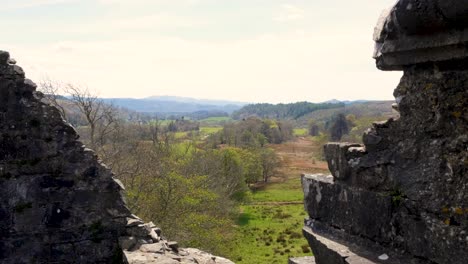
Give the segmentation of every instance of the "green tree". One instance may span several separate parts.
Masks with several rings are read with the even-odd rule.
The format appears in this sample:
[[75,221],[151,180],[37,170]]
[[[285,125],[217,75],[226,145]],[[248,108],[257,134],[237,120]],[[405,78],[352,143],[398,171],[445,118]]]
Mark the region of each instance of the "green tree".
[[244,177],[246,182],[249,184],[253,184],[259,181],[263,176],[263,169],[260,156],[258,152],[259,151],[245,150],[241,150],[240,152],[240,156],[242,161]]
[[256,138],[254,137],[253,133],[247,130],[243,132],[240,139],[240,142],[242,146],[251,147],[255,147],[257,144]]
[[308,127],[308,131],[310,136],[318,136],[320,131],[319,130],[319,126],[312,120],[310,120],[309,123]]
[[280,161],[278,157],[274,151],[272,149],[268,148],[264,148],[260,150],[260,159],[262,167],[262,172],[263,180],[264,182],[268,182],[269,178],[274,175],[278,172],[277,169],[278,169],[280,165]]
[[268,138],[263,134],[262,133],[258,133],[257,136],[257,142],[259,143],[260,147],[264,147],[268,142]]
[[343,113],[339,113],[335,118],[330,129],[330,134],[331,140],[335,141],[339,141],[342,137],[344,135],[349,133],[348,121],[347,121],[345,116]]

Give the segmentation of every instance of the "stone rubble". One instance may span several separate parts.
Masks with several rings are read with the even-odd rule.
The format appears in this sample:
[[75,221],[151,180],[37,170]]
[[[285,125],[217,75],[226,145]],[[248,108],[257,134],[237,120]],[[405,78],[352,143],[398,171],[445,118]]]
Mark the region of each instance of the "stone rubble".
[[131,264],[160,263],[187,263],[210,264],[233,264],[233,262],[224,258],[215,256],[197,249],[189,248],[179,248],[178,243],[173,241],[166,241],[161,235],[161,229],[155,226],[152,222],[146,223],[136,216],[133,215],[127,218],[126,235],[119,238],[119,244],[123,251],[126,263]]

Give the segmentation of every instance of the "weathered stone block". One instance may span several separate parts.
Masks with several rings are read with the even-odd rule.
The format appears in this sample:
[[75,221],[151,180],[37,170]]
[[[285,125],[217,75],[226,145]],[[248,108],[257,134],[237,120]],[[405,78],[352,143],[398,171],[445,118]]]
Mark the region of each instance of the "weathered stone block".
[[290,258],[289,257],[288,264],[315,264],[315,258],[312,256],[308,257],[304,257]]
[[332,232],[322,231],[318,231],[311,227],[305,226],[303,229],[303,233],[312,249],[314,254],[315,260],[317,264],[374,264],[378,263],[397,264],[421,264],[426,262],[395,252],[388,248],[382,247],[376,244],[368,246],[363,246],[360,242],[360,238],[344,240]]
[[392,207],[392,200],[390,195],[352,188],[338,182],[332,183],[329,177],[322,175],[304,175],[302,178],[302,184],[305,191],[305,207],[311,219],[317,219],[328,224],[333,227],[343,229],[350,233],[366,237],[375,241],[384,242],[390,242],[387,234],[391,231]]
[[351,166],[349,160],[353,159],[358,158],[364,154],[364,150],[360,151],[363,146],[359,144],[343,143],[329,143],[324,146],[324,151],[325,157],[328,163],[328,166],[334,177],[339,180],[344,181],[348,179],[351,175]]
[[6,65],[10,57],[10,54],[8,52],[0,50],[0,65]]
[[429,214],[412,215],[405,211],[395,214],[394,224],[395,234],[394,243],[412,254],[429,259],[435,263],[442,263],[446,264],[457,263],[466,263],[466,255],[468,247],[468,230],[455,224],[446,221],[442,221]]
[[374,39],[376,42],[376,49],[374,54],[378,68],[385,70],[403,70],[405,66],[425,63],[430,62],[438,62],[451,61],[466,58],[468,36],[467,32],[468,24],[468,2],[465,0],[433,0],[429,1],[407,0],[401,0],[396,3],[394,7],[387,12],[383,13],[375,32]]
[[130,251],[134,248],[138,241],[137,240],[135,237],[127,236],[123,236],[119,238],[119,244],[122,250],[125,250]]

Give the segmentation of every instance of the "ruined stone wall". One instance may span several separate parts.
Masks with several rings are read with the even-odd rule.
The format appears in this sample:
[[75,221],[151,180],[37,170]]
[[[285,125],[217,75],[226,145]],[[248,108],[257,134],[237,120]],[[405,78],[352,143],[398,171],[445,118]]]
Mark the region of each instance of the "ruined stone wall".
[[[333,176],[317,175],[304,175],[302,180],[305,193],[305,205],[310,218],[306,222],[304,233],[314,253],[316,262],[320,264],[349,263],[442,263],[460,264],[466,263],[468,256],[468,62],[466,31],[466,20],[459,20],[455,17],[440,15],[459,12],[468,17],[468,1],[453,1],[452,7],[440,1],[400,0],[381,21],[376,32],[376,58],[378,67],[387,70],[403,70],[404,74],[394,93],[397,103],[395,107],[400,113],[400,118],[374,124],[363,136],[364,145],[344,143],[329,143],[323,149]],[[454,9],[462,3],[462,8]]]
[[121,185],[112,178],[112,173],[98,161],[96,155],[77,140],[78,136],[73,128],[62,120],[58,110],[41,102],[41,94],[34,91],[36,86],[26,78],[22,69],[9,60],[8,53],[1,52],[0,59],[0,235],[0,258],[2,263],[62,263],[66,262],[85,263],[110,263],[121,258],[118,245],[118,237],[126,226],[126,216],[130,215],[120,195]]
[[123,185],[113,178],[112,172],[102,164],[93,151],[87,148],[78,140],[78,136],[74,129],[62,119],[57,109],[41,102],[42,94],[36,91],[36,85],[25,77],[23,70],[10,58],[8,52],[0,51],[0,263],[124,263],[233,263],[228,260],[194,249],[179,249],[177,243],[164,240],[161,236],[161,230],[151,223],[145,223],[128,210],[122,197]]

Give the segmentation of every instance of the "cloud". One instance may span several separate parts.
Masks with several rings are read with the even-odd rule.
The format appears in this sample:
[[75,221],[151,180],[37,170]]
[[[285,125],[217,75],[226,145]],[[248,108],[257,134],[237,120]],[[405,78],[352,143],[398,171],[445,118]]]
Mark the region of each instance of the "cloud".
[[74,2],[77,0],[29,0],[25,1],[14,1],[13,3],[9,3],[3,4],[0,7],[0,11],[14,10],[21,9],[31,8],[43,6],[61,4]]
[[[88,85],[107,97],[140,97],[165,94],[217,99],[226,98],[243,101],[258,101],[281,102],[310,100],[317,102],[333,98],[342,99],[390,99],[401,73],[378,72],[371,57],[373,48],[372,31],[379,12],[383,4],[363,4],[359,14],[350,12],[348,7],[356,3],[344,3],[342,8],[336,9],[332,3],[326,6],[302,6],[283,5],[276,19],[281,22],[301,21],[301,28],[279,27],[277,23],[270,23],[271,28],[264,27],[252,34],[237,35],[229,41],[218,36],[231,33],[222,23],[230,23],[228,15],[225,21],[209,14],[201,15],[195,12],[178,12],[180,3],[189,3],[189,0],[124,0],[98,0],[107,5],[141,3],[151,2],[177,5],[175,9],[155,8],[135,8],[129,13],[130,7],[118,8],[111,6],[99,7],[106,11],[103,16],[93,17],[85,21],[42,25],[33,18],[24,25],[41,25],[37,27],[28,26],[19,32],[23,35],[38,34],[39,40],[33,43],[31,37],[24,44],[6,36],[1,48],[9,50],[32,80],[40,80],[45,74],[59,81]],[[229,10],[216,10],[216,15],[231,14]],[[245,25],[256,25],[257,20],[246,20]],[[265,10],[263,6],[255,6],[260,10]],[[195,36],[199,32],[207,33]],[[8,46],[8,41],[15,42]],[[213,0],[198,0],[204,2]]]
[[162,14],[157,14],[129,17],[111,17],[101,18],[92,21],[72,24],[56,25],[53,27],[41,28],[37,29],[46,34],[82,34],[86,35],[93,34],[100,35],[104,34],[111,35],[115,38],[119,38],[119,36],[131,34],[134,35],[145,35],[142,32],[152,31],[157,32],[166,30],[187,29],[187,28],[192,29],[201,27],[209,24],[209,22],[200,18],[194,18],[174,15],[161,13]]
[[96,0],[98,3],[106,5],[133,5],[131,6],[138,5],[174,5],[174,4],[178,5],[182,4],[183,5],[194,5],[204,0],[176,0],[178,1],[170,0],[118,0]]
[[60,53],[66,53],[73,52],[74,50],[73,45],[75,45],[71,42],[63,41],[65,42],[59,42],[55,44],[52,45],[52,50],[53,50]]
[[[61,81],[81,84],[86,83],[90,88],[100,91],[101,96],[112,97],[140,97],[165,94],[217,99],[226,98],[244,101],[261,101],[280,102],[308,100],[317,102],[333,98],[342,99],[391,99],[392,90],[397,83],[398,73],[384,73],[377,70],[371,57],[371,40],[353,35],[330,34],[319,35],[303,33],[270,34],[232,42],[218,42],[187,40],[178,38],[156,37],[150,39],[84,42],[62,42],[54,45],[38,47],[34,49],[22,48],[12,48],[11,52],[25,69],[29,77],[37,80],[46,75]],[[346,43],[345,50],[342,43]]]
[[204,25],[208,22],[193,19],[186,17],[164,14],[157,14],[153,15],[137,17],[122,19],[114,19],[103,23],[109,25],[107,26],[117,29],[137,29],[152,28],[156,27],[159,28],[163,27],[168,28],[191,28]]
[[281,11],[279,15],[275,16],[273,20],[281,22],[295,21],[299,20],[303,20],[305,16],[305,11],[302,9],[293,5],[287,4],[285,4],[281,6]]

